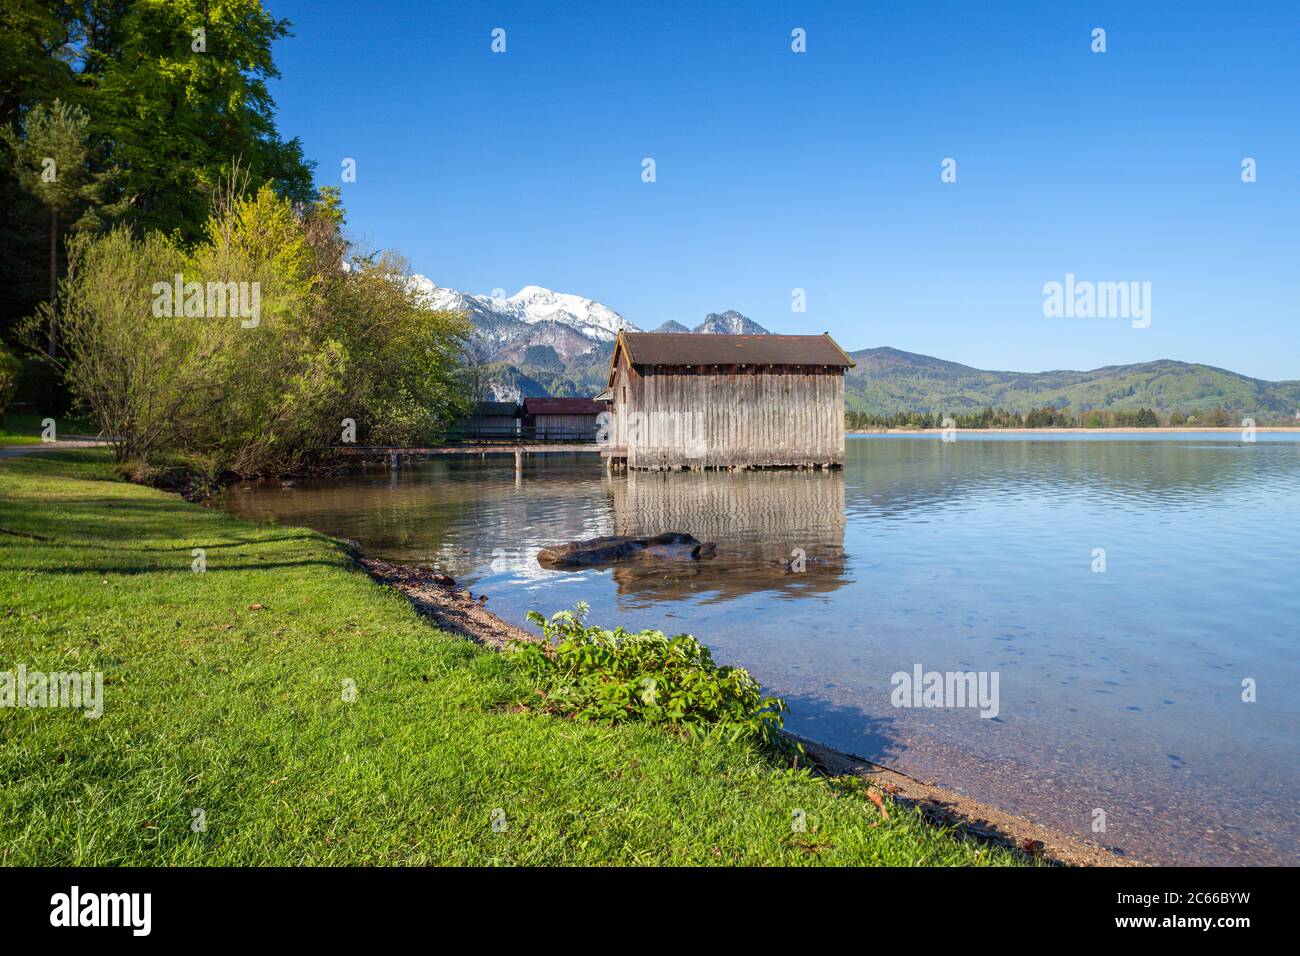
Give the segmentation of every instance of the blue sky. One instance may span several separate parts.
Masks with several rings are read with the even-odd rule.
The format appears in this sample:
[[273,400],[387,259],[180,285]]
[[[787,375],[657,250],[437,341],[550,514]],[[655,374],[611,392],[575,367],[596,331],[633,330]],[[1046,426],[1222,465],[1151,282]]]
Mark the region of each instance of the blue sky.
[[[434,0],[266,0],[270,11],[295,25],[274,53],[284,78],[272,84],[283,134],[301,138],[323,184],[338,183],[344,156],[357,161],[357,182],[341,184],[352,236],[373,248],[394,248],[439,284],[482,293],[534,284],[597,298],[645,329],[672,319],[694,326],[709,312],[735,308],[776,332],[830,332],[848,349],[890,345],[980,367],[1029,371],[1094,367],[1163,358],[1204,362],[1263,378],[1300,379],[1300,5],[1293,3],[901,3],[451,3]],[[1042,285],[1068,274],[1087,280],[1151,282],[1151,325],[1137,330],[1125,319],[1044,318]],[[791,29],[806,29],[807,53],[791,52]],[[1244,157],[1257,160],[1258,182],[1240,181]],[[946,156],[957,161],[957,182],[939,181]],[[1106,29],[1106,53],[1090,51],[1094,27]],[[491,31],[506,30],[506,53],[491,52]],[[806,289],[807,312],[791,311],[794,288]],[[656,182],[641,181],[644,157],[656,162]]]

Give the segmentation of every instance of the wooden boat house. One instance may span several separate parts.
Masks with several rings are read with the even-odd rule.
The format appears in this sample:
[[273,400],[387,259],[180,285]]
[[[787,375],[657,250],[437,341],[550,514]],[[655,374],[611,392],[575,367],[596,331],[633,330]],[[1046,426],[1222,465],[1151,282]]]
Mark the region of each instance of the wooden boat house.
[[634,469],[681,469],[779,467],[839,467],[845,462],[844,374],[855,362],[827,335],[725,335],[622,332],[617,338],[605,390],[596,398],[608,404],[609,418],[601,430],[608,458]]
[[588,398],[529,397],[523,400],[523,411],[525,430],[541,441],[591,442],[597,439],[598,417],[605,409],[604,405]]
[[515,440],[520,434],[520,422],[518,406],[513,402],[483,401],[476,403],[467,419],[459,425],[458,431],[461,437],[478,440]]

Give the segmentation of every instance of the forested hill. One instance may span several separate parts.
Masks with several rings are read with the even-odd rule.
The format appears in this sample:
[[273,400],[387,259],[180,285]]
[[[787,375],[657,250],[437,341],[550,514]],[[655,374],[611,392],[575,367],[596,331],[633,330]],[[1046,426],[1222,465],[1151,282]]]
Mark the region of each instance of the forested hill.
[[858,367],[850,370],[846,385],[847,409],[883,415],[898,411],[967,412],[989,407],[1020,411],[1050,406],[1077,410],[1150,408],[1163,413],[1178,411],[1190,414],[1215,408],[1276,419],[1293,418],[1300,407],[1300,381],[1268,382],[1207,365],[1164,360],[1083,371],[1062,370],[1032,373],[981,370],[939,359],[886,347],[850,352]]

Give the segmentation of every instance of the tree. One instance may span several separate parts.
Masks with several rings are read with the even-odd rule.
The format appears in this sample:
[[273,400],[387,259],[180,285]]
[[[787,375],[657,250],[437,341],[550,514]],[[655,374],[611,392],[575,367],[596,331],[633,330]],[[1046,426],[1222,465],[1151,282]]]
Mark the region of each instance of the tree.
[[[86,168],[96,193],[86,208],[110,223],[174,232],[187,247],[201,242],[211,199],[238,164],[250,174],[253,188],[269,182],[280,195],[305,206],[314,200],[311,168],[297,139],[282,140],[274,124],[274,103],[266,84],[278,74],[271,55],[274,42],[289,35],[289,22],[269,15],[261,0],[3,0],[0,4],[0,127],[23,122],[39,104],[54,100],[88,111]],[[52,212],[17,182],[6,156],[0,159],[0,334],[5,334],[33,312],[48,290],[47,226]]]
[[[70,386],[92,410],[104,434],[113,436],[117,459],[147,458],[158,449],[176,446],[207,395],[204,390],[220,384],[209,381],[193,337],[177,333],[177,322],[151,316],[149,294],[152,283],[181,269],[182,253],[167,239],[155,233],[137,242],[123,226],[101,236],[79,235],[69,241],[68,269],[57,305]],[[56,307],[44,302],[35,318],[35,325]]]
[[[428,309],[413,286],[405,263],[393,256],[353,257],[343,266],[342,212],[334,194],[302,209],[266,186],[241,195],[237,176],[222,191],[204,230],[205,240],[189,250],[156,230],[137,240],[121,226],[100,237],[78,236],[70,243],[68,272],[58,301],[70,386],[92,409],[105,433],[114,436],[117,457],[153,463],[178,454],[194,469],[209,474],[270,475],[302,472],[336,457],[344,419],[353,420],[360,443],[430,444],[465,411],[459,364],[469,326],[462,316]],[[252,296],[252,311],[229,309],[228,300]]]
[[47,0],[6,0],[0,7],[0,125],[7,125],[18,119],[23,111],[36,103],[58,97],[67,98],[75,79],[69,65],[74,37],[71,27],[73,3]]
[[[56,302],[58,275],[58,231],[60,215],[87,197],[86,189],[94,184],[86,166],[89,116],[82,108],[69,106],[56,98],[50,107],[39,105],[32,109],[22,121],[19,129],[5,128],[0,134],[13,153],[13,168],[20,184],[49,210],[49,302]],[[56,347],[55,313],[51,309],[46,354],[54,358]]]
[[273,17],[258,0],[136,0],[121,12],[111,34],[118,47],[94,60],[100,72],[89,95],[97,132],[110,145],[106,161],[119,169],[119,194],[130,206],[130,221],[169,233],[177,229],[186,242],[201,240],[211,200],[237,163],[250,175],[254,187],[269,182],[281,196],[305,205],[315,200],[311,168],[297,139],[282,141],[274,125],[274,103],[265,81],[279,76],[270,51],[274,42],[289,35],[289,21]]

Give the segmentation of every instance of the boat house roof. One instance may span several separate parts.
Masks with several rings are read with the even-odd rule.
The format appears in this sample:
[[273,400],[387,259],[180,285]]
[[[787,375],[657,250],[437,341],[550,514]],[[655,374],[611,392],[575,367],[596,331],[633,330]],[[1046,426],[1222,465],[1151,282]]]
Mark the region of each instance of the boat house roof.
[[597,415],[607,410],[603,405],[590,398],[529,397],[524,399],[523,404],[525,413],[530,416],[543,415]]
[[854,367],[856,363],[827,334],[815,335],[736,335],[624,332],[619,335],[611,365],[611,377],[620,350],[624,351],[630,364],[665,366],[713,366],[760,365]]

